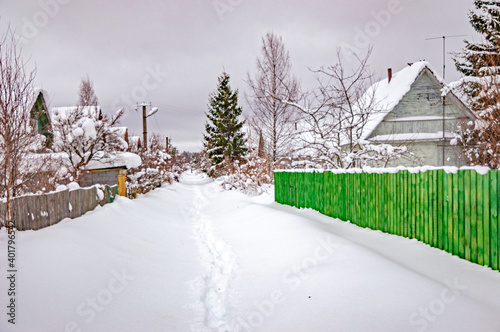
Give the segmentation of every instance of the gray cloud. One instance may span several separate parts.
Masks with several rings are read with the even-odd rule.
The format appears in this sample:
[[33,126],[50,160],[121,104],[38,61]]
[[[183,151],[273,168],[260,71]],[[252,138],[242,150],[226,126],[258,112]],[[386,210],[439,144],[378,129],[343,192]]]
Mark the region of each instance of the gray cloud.
[[[206,0],[202,1],[118,0],[105,1],[49,0],[4,1],[0,1],[0,26],[3,31],[8,23],[21,35],[29,33],[23,44],[23,51],[37,67],[37,84],[49,92],[52,107],[75,104],[80,79],[88,74],[94,82],[97,94],[105,111],[112,112],[119,101],[129,107],[123,123],[136,133],[142,132],[140,115],[135,112],[133,102],[150,102],[161,111],[148,122],[150,131],[170,136],[181,149],[195,150],[200,148],[208,94],[215,89],[218,75],[225,69],[231,76],[233,87],[240,89],[240,101],[244,106],[245,76],[254,71],[256,57],[260,55],[260,39],[269,30],[281,35],[291,56],[295,72],[307,89],[315,83],[308,69],[334,63],[336,48],[342,44],[354,46],[361,32],[369,31],[373,36],[368,38],[374,49],[371,62],[374,72],[381,78],[389,66],[398,71],[410,62],[426,58],[439,72],[442,64],[441,45],[439,41],[425,41],[425,38],[443,35],[468,34],[471,40],[474,36],[466,15],[472,7],[472,0],[382,0],[322,1]],[[449,51],[459,51],[463,44],[462,39],[450,39],[447,46]],[[158,82],[146,77],[158,67],[163,76]],[[459,78],[448,58],[448,81]],[[391,8],[397,3],[398,13],[384,19],[383,14]],[[144,98],[125,103],[122,95],[134,95]],[[214,4],[225,5],[218,10]]]

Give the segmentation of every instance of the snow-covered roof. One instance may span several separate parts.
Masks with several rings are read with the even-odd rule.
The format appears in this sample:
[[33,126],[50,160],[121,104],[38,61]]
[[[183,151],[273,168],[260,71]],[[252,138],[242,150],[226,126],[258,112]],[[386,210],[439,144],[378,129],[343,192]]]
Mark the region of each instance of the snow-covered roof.
[[[387,78],[372,85],[361,98],[360,104],[369,105],[374,105],[374,112],[371,113],[363,131],[362,139],[367,139],[388,114],[395,108],[406,94],[410,91],[411,87],[424,70],[428,70],[440,83],[444,85],[444,80],[434,71],[429,63],[425,61],[419,61],[393,74],[392,78],[390,82]],[[373,98],[370,104],[369,99]]]
[[[78,106],[69,106],[65,107],[52,107],[50,111],[50,115],[51,119],[55,119],[55,115],[60,118],[63,119],[65,118],[65,114],[67,114],[79,108]],[[81,111],[85,114],[90,114],[94,117],[100,113],[101,113],[101,107],[99,106],[86,106],[81,108]]]
[[89,170],[108,168],[119,167],[125,167],[128,169],[135,168],[141,166],[142,161],[139,155],[133,153],[127,152],[118,152],[113,155],[108,157],[96,158],[90,161],[86,167]]
[[114,127],[117,133],[121,135],[123,137],[124,137],[128,129],[128,127],[123,127],[123,126],[121,127]]
[[[32,110],[37,100],[39,95],[42,94],[46,104],[48,101],[48,92],[40,88],[34,88],[33,93],[33,98],[31,101],[31,103],[29,109]],[[49,111],[47,110],[46,110],[47,112]]]
[[129,137],[129,147],[138,147],[139,143],[141,140],[142,139],[138,136],[133,136]]
[[[128,169],[135,168],[141,166],[142,161],[139,155],[133,153],[127,152],[117,152],[111,155],[104,155],[101,153],[96,154],[96,157],[89,162],[86,167],[87,170],[92,170],[110,168],[121,167],[125,167]],[[40,156],[48,156],[55,161],[60,161],[62,166],[69,167],[71,164],[67,153],[63,152],[55,153],[44,154]]]

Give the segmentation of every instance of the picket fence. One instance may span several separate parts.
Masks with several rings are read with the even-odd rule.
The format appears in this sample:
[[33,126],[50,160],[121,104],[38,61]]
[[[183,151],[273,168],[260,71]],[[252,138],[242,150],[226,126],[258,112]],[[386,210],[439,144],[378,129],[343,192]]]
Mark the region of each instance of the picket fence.
[[490,170],[484,175],[473,169],[440,169],[428,170],[421,168],[387,173],[364,172],[360,170],[340,172],[275,172],[275,198],[276,202],[301,208],[311,208],[329,216],[353,223],[359,226],[418,240],[472,262],[499,270],[500,263],[499,250],[500,239],[499,213],[500,173],[496,170]]
[[[118,192],[118,186],[106,186],[103,191],[104,195],[100,201],[96,186],[94,186],[87,188],[82,188],[40,195],[32,195],[17,197],[12,200],[12,213],[15,224],[15,228],[21,231],[28,230],[38,230],[56,224],[65,218],[76,218],[92,210],[98,206],[113,202]],[[0,201],[0,223],[6,225],[6,204]]]

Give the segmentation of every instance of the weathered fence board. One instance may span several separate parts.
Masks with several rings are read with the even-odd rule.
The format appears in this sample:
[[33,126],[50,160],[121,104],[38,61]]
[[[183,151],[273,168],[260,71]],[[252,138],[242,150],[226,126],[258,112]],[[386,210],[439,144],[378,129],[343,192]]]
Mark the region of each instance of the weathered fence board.
[[358,170],[350,172],[275,172],[275,196],[277,202],[298,207],[315,209],[326,215],[348,221],[363,227],[367,227],[393,234],[417,239],[425,243],[481,265],[486,265],[496,270],[500,270],[500,213],[499,194],[500,190],[499,171],[491,170],[484,175],[470,169],[462,169],[452,172],[443,169],[421,170],[404,170],[394,173],[369,173]]
[[[117,194],[117,186],[109,187],[107,185],[103,191],[104,195],[103,199],[99,201],[96,187],[84,188],[68,191],[70,190],[41,195],[32,195],[19,197],[12,199],[12,212],[15,223],[15,227],[19,230],[38,230],[56,224],[65,218],[76,218],[92,210],[99,205],[103,205],[114,201]],[[0,224],[6,224],[6,207],[4,202],[0,202]]]

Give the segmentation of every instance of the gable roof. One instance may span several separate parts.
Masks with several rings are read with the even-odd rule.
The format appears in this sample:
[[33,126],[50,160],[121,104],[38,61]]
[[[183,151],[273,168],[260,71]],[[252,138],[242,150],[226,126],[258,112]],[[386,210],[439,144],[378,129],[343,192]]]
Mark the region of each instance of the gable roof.
[[393,75],[391,81],[385,79],[378,82],[369,87],[365,93],[361,98],[361,102],[373,98],[371,103],[368,101],[364,102],[365,105],[374,104],[374,112],[371,113],[363,130],[362,139],[367,139],[388,114],[396,107],[406,94],[410,91],[412,86],[415,82],[424,72],[428,72],[431,76],[435,78],[438,83],[444,86],[444,80],[434,71],[429,63],[424,60],[414,63],[398,72]]
[[[44,90],[40,88],[34,88],[33,91],[33,97],[34,97],[31,101],[31,103],[29,109],[32,110],[36,103],[36,102],[40,96],[41,97],[43,101],[45,107],[47,107],[48,95],[47,91]],[[50,110],[46,109],[47,113]]]

